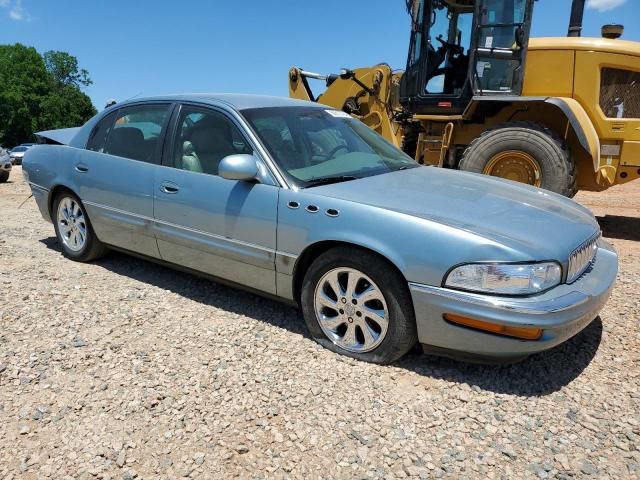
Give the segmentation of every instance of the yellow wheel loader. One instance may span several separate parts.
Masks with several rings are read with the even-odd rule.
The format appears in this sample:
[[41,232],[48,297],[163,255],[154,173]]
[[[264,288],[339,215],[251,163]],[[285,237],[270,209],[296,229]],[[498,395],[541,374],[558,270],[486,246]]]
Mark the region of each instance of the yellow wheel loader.
[[[529,39],[534,0],[406,0],[411,20],[410,44],[406,69],[397,73],[385,64],[343,71],[339,74],[321,75],[295,67],[289,71],[290,97],[319,102],[351,114],[423,164],[483,173],[535,185],[568,196],[573,196],[578,189],[599,191],[640,177],[640,43],[620,40],[622,25],[603,26],[603,38],[580,38],[585,0],[573,0],[569,37]],[[326,90],[316,97],[309,86],[309,78],[326,81]]]

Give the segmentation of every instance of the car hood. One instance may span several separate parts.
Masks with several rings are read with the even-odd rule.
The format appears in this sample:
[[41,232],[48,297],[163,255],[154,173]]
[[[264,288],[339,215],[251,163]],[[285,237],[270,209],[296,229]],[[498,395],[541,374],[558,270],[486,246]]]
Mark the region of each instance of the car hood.
[[534,259],[562,259],[567,257],[575,248],[598,232],[599,227],[591,212],[572,200],[550,192],[514,182],[488,176],[439,168],[421,167],[313,188],[314,193],[377,207],[464,230],[519,250]]

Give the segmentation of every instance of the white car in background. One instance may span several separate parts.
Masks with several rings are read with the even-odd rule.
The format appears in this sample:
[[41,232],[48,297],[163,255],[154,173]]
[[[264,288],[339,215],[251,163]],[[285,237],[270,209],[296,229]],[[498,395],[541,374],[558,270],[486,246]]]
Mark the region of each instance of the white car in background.
[[10,157],[12,164],[17,165],[21,165],[25,152],[34,144],[24,144],[15,147],[11,150],[9,152]]

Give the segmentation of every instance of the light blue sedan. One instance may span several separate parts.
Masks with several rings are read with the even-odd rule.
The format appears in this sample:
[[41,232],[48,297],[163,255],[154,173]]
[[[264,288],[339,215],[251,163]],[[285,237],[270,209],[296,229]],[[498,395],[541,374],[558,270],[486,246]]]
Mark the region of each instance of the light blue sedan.
[[556,346],[585,328],[598,314],[610,295],[617,273],[617,254],[601,237],[598,224],[590,212],[573,201],[539,189],[491,177],[420,166],[361,123],[341,112],[319,105],[287,99],[244,95],[181,95],[124,102],[103,111],[80,128],[68,145],[33,146],[24,157],[24,171],[43,217],[53,222],[64,255],[76,261],[92,261],[112,249],[123,250],[300,305],[310,336],[332,351],[370,362],[387,363],[400,358],[418,342],[431,352],[470,359],[509,361]]

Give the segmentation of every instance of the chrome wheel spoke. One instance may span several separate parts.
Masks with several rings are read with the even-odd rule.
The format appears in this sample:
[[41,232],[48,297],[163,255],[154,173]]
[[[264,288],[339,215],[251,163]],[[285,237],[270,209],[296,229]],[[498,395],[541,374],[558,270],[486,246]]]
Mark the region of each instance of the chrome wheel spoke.
[[369,301],[374,300],[379,300],[381,295],[379,291],[372,284],[368,288],[356,296],[356,298],[361,304],[365,304]]
[[347,274],[347,286],[345,292],[345,296],[350,297],[355,297],[355,292],[357,284],[360,279],[360,275],[353,271],[349,271]]
[[322,325],[331,330],[335,330],[341,325],[345,323],[344,319],[339,315],[335,317],[326,317],[326,316],[321,319]]
[[327,283],[333,291],[337,297],[339,297],[343,296],[344,292],[341,285],[340,285],[338,276],[337,271],[336,273],[332,275],[325,279],[325,283]]
[[368,318],[376,323],[381,326],[384,324],[386,325],[387,321],[385,314],[385,310],[380,310],[367,307],[364,307],[364,314],[366,318]]
[[357,345],[356,333],[356,329],[354,324],[348,324],[347,329],[344,335],[341,340],[347,347],[352,346],[352,347]]
[[321,291],[318,296],[317,301],[321,305],[324,307],[328,308],[335,311],[337,313],[339,308],[338,305],[337,301],[334,300],[328,296],[325,292]]
[[359,325],[364,337],[364,344],[365,346],[373,344],[376,340],[375,335],[376,337],[375,332],[372,331],[365,320],[364,320],[359,323]]

